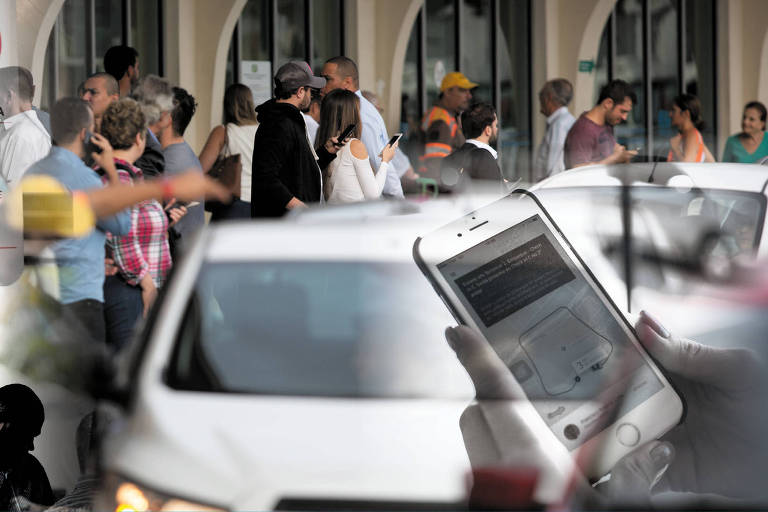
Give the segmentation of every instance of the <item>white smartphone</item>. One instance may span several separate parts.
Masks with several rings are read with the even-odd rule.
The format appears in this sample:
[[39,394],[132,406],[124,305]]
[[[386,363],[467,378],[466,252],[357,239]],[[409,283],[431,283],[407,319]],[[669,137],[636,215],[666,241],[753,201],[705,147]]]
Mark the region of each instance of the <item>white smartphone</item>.
[[415,260],[458,322],[481,332],[520,384],[545,423],[572,454],[585,448],[590,458],[584,470],[591,479],[607,474],[619,459],[643,443],[658,438],[682,420],[684,402],[638,341],[634,331],[560,230],[531,192],[516,191],[507,196],[416,240],[413,250]]

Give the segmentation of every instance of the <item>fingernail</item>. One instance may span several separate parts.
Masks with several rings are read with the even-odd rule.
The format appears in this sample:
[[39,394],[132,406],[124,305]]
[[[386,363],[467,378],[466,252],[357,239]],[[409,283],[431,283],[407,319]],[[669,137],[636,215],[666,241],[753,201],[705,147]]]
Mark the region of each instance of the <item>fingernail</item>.
[[641,316],[644,317],[645,323],[651,327],[658,335],[664,338],[670,338],[670,333],[657,319],[644,310],[641,312]]
[[674,458],[674,449],[670,443],[662,442],[651,450],[650,456],[656,468],[660,470],[670,464]]

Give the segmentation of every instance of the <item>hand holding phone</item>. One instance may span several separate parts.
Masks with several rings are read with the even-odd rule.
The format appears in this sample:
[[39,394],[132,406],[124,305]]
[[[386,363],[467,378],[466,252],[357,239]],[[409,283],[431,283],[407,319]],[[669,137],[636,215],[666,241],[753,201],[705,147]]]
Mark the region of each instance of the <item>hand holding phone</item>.
[[356,126],[357,125],[353,123],[348,125],[341,133],[337,139],[338,142],[334,144],[339,147],[343,146],[345,144],[346,140],[352,133]]
[[403,134],[401,133],[395,133],[390,139],[387,144],[382,150],[379,155],[383,162],[387,162],[391,161],[394,157],[398,142]]

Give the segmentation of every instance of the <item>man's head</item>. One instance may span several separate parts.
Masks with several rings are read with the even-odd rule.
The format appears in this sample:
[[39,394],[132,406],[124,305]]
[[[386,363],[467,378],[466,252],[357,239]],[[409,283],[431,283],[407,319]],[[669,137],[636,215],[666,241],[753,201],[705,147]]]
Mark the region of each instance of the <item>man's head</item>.
[[460,112],[466,110],[470,105],[470,101],[472,97],[471,90],[475,88],[478,84],[471,82],[466,76],[459,72],[453,72],[447,74],[441,82],[439,99],[442,106],[449,110],[456,112]]
[[565,79],[560,78],[547,81],[539,92],[540,111],[544,116],[548,117],[560,108],[569,104],[573,96],[573,88],[571,83]]
[[5,468],[12,466],[27,452],[34,450],[34,438],[40,434],[45,417],[43,404],[33,390],[22,384],[8,384],[0,388],[0,461]]
[[3,111],[5,117],[10,117],[30,108],[34,89],[31,73],[24,68],[16,66],[10,66],[8,67],[0,68],[0,107]]
[[637,97],[628,83],[619,79],[611,81],[602,88],[598,98],[597,105],[604,114],[606,125],[614,126],[626,120],[634,105],[637,101]]
[[311,100],[311,88],[320,89],[326,86],[326,80],[321,77],[315,77],[309,65],[305,62],[296,61],[294,62],[288,62],[279,68],[274,78],[275,88],[275,96],[278,101],[286,102],[292,104],[301,110],[304,110],[309,107]]
[[70,97],[61,99],[54,104],[50,111],[51,131],[54,144],[58,146],[69,146],[80,157],[84,156],[82,144],[87,131],[93,131],[93,115],[88,103],[81,99]]
[[99,120],[108,106],[120,97],[118,84],[114,77],[107,73],[95,73],[86,80],[83,86],[83,92],[81,98],[89,104],[97,121]]
[[196,111],[197,105],[195,98],[188,93],[185,89],[178,87],[173,87],[173,109],[171,113],[173,135],[179,137],[183,136],[186,129]]
[[467,139],[475,139],[489,144],[495,141],[498,137],[498,120],[494,108],[490,105],[486,103],[475,103],[461,114],[462,130]]
[[326,61],[322,70],[322,76],[326,79],[326,84],[322,91],[324,95],[336,89],[343,89],[355,92],[359,89],[359,75],[357,65],[353,60],[343,56],[337,56]]
[[171,84],[166,80],[155,75],[148,75],[139,82],[133,91],[133,96],[139,104],[146,118],[147,125],[158,138],[166,130],[171,128],[171,112],[174,108],[174,94]]
[[106,72],[114,77],[118,82],[126,76],[129,78],[131,85],[135,85],[139,79],[139,54],[135,49],[129,46],[121,45],[109,48],[105,54],[104,59],[104,68]]

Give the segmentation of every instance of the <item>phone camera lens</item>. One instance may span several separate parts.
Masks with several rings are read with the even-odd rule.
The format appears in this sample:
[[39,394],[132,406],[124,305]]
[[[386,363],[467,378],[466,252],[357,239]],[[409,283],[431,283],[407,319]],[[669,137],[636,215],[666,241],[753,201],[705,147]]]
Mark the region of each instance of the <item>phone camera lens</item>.
[[460,233],[458,233],[457,236],[460,237],[463,235]]
[[573,440],[577,439],[580,434],[580,430],[577,426],[573,424],[568,424],[564,429],[564,436],[569,440]]

